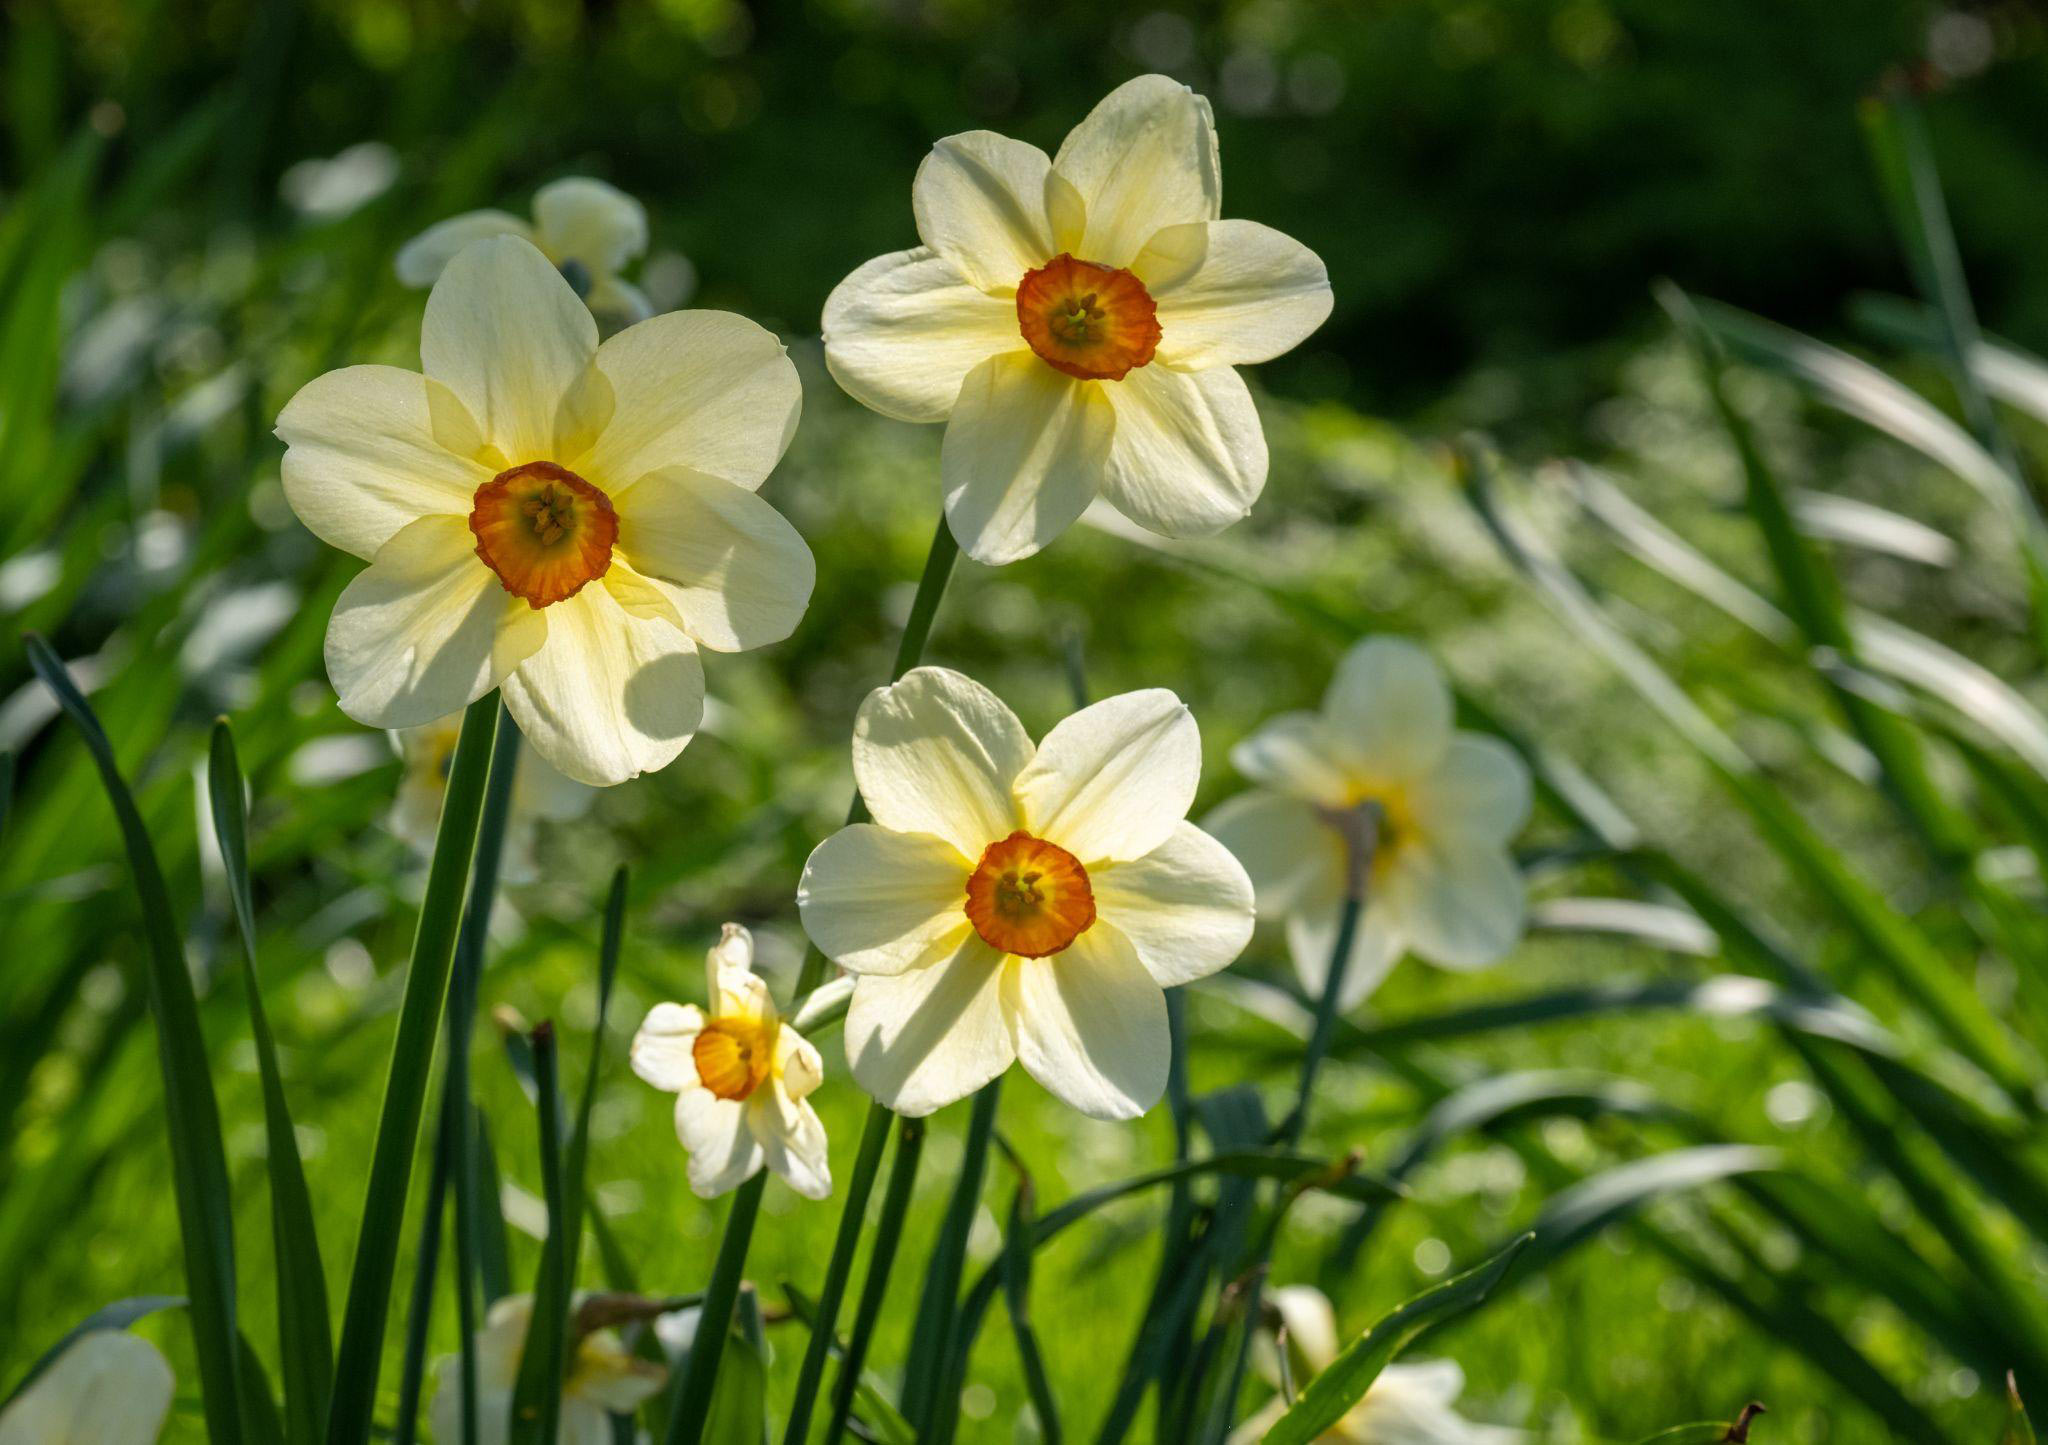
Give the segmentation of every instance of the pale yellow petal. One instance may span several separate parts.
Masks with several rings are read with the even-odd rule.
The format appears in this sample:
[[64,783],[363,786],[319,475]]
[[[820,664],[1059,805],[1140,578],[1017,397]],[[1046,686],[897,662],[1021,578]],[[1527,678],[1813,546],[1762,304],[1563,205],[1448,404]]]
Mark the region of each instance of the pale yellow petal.
[[1214,220],[1221,214],[1220,164],[1209,102],[1167,76],[1149,75],[1135,78],[1114,90],[1071,132],[1053,160],[1053,169],[1073,186],[1085,208],[1085,232],[1077,256],[1106,265],[1128,268],[1157,231],[1174,224]]
[[542,250],[558,264],[571,259],[584,265],[593,280],[608,277],[646,249],[648,237],[647,216],[640,202],[605,182],[585,177],[566,177],[539,188],[533,202],[536,235]]
[[1162,332],[1156,360],[1170,367],[1193,369],[1265,362],[1294,348],[1328,319],[1334,300],[1324,264],[1315,253],[1277,230],[1244,219],[1186,223],[1153,236],[1134,268],[1152,289]]
[[1164,993],[1116,926],[1099,920],[1063,952],[1048,958],[1010,959],[1003,976],[1003,1005],[1021,1064],[1043,1087],[1081,1113],[1099,1119],[1127,1119],[1143,1114],[1164,1094],[1171,1054]]
[[1015,788],[1028,830],[1068,851],[1085,864],[1139,858],[1166,843],[1192,806],[1201,771],[1201,736],[1192,714],[1176,695],[1166,689],[1150,689],[1105,699],[1065,718],[1044,737],[1034,758],[1017,777]]
[[1255,918],[1253,886],[1245,868],[1220,842],[1192,824],[1181,821],[1164,844],[1137,859],[1093,869],[1089,875],[1099,917],[1127,937],[1150,976],[1166,988],[1211,975],[1233,963],[1250,940]]
[[1269,454],[1257,410],[1243,379],[1228,366],[1186,373],[1156,363],[1131,371],[1120,383],[1104,386],[1116,414],[1115,434],[1102,495],[1129,519],[1157,535],[1178,538],[1213,535],[1245,517],[1265,486]]
[[920,666],[895,683],[871,692],[856,716],[852,764],[859,789],[875,822],[894,832],[925,834],[944,840],[966,860],[977,861],[989,843],[1004,838],[1022,824],[1011,788],[1036,751],[1015,714],[985,687],[950,669]]
[[971,932],[953,958],[897,976],[863,976],[856,981],[844,1026],[845,1048],[854,1080],[875,1099],[899,1114],[919,1118],[969,1095],[1006,1070],[1016,1055],[1000,997],[1005,960]]
[[618,550],[635,572],[662,592],[687,631],[700,645],[719,651],[739,651],[768,645],[788,637],[804,614],[815,580],[815,563],[806,541],[780,513],[753,492],[731,482],[686,469],[667,469],[650,475],[612,497],[619,521]]
[[947,518],[955,536],[969,556],[991,566],[1033,556],[1079,518],[1102,484],[1115,432],[1114,416],[1100,384],[1067,377],[1026,351],[990,357],[967,374],[941,444],[941,470]]
[[967,374],[991,356],[1025,349],[1013,300],[990,295],[970,283],[950,261],[925,248],[879,256],[847,276],[827,298],[822,323],[827,366],[837,383],[860,403],[887,416],[910,422],[938,422],[951,415]]
[[1050,162],[1040,149],[986,130],[949,136],[936,144],[920,166],[913,185],[913,206],[920,238],[928,248],[951,261],[972,284],[984,290],[1015,289],[1026,272],[1044,264],[1054,254],[1043,194]]
[[945,839],[925,833],[897,832],[872,824],[853,824],[819,844],[805,865],[796,898],[805,932],[826,956],[851,972],[863,974],[895,974],[923,967],[953,955],[971,926],[965,914],[965,884],[974,864]]

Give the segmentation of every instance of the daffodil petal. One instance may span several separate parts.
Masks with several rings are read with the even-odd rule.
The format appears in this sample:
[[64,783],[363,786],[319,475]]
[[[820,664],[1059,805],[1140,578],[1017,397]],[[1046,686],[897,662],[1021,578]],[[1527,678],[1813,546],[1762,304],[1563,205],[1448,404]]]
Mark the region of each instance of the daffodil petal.
[[1527,821],[1531,805],[1531,780],[1528,766],[1513,748],[1498,738],[1460,731],[1453,737],[1441,761],[1412,787],[1409,803],[1420,827],[1429,832],[1498,843],[1512,837]]
[[796,427],[801,406],[801,386],[793,363],[774,334],[744,317],[718,310],[668,312],[634,325],[607,340],[596,354],[596,367],[610,383],[614,409],[590,451],[572,465],[595,484],[615,495],[652,472],[679,467],[718,477],[749,490],[757,489],[786,451]]
[[349,583],[336,603],[325,641],[326,665],[344,713],[373,727],[402,728],[427,723],[463,708],[505,679],[512,669],[543,647],[550,627],[541,614],[507,592],[473,553],[473,538],[462,518],[433,515],[408,524],[379,549],[370,566]]
[[920,166],[913,185],[913,207],[919,235],[927,247],[952,262],[974,285],[983,289],[1015,288],[1026,272],[1044,264],[1054,254],[1043,195],[1050,161],[1037,147],[988,131],[973,131],[939,140]]
[[1323,712],[1333,737],[1372,778],[1414,780],[1432,769],[1444,758],[1452,739],[1454,710],[1451,692],[1433,657],[1421,647],[1400,637],[1375,635],[1353,646],[1340,662],[1324,697]]
[[1090,878],[1099,917],[1108,920],[1130,941],[1144,967],[1163,988],[1186,983],[1217,972],[1235,960],[1251,937],[1255,918],[1253,885],[1244,867],[1220,842],[1192,824],[1181,822],[1163,845],[1138,859],[1095,869]]
[[782,1178],[802,1197],[819,1200],[829,1197],[832,1188],[825,1130],[814,1109],[808,1103],[779,1100],[772,1086],[760,1090],[748,1103],[749,1125],[763,1153],[767,1167]]
[[1115,428],[1114,414],[1099,384],[1075,380],[1049,367],[1028,350],[993,356],[974,367],[964,379],[941,445],[941,470],[947,516],[955,537],[973,559],[998,566],[1036,554],[1072,524],[1095,497],[1110,457]]
[[1341,871],[1341,843],[1335,831],[1322,822],[1313,805],[1295,796],[1255,789],[1226,801],[1204,819],[1202,827],[1232,854],[1243,867],[1253,886],[1260,917],[1282,918]]
[[1427,840],[1400,851],[1393,866],[1384,871],[1377,883],[1387,908],[1396,913],[1415,953],[1447,970],[1479,969],[1498,961],[1518,943],[1526,922],[1526,884],[1504,847],[1466,842]]
[[1015,789],[1029,831],[1060,846],[1086,864],[1140,858],[1165,844],[1188,814],[1199,782],[1201,759],[1200,731],[1189,709],[1168,689],[1149,689],[1105,699],[1063,719],[1041,741],[1037,754],[1016,778]]
[[1131,944],[1114,925],[1099,920],[1062,953],[1049,958],[1012,960],[1004,972],[1003,1002],[1021,1064],[1044,1088],[1082,1113],[1102,1120],[1138,1117],[1159,1100],[1165,1089],[1171,1053],[1164,993]]
[[654,304],[642,290],[614,275],[595,280],[585,298],[585,305],[608,327],[628,327],[654,315]]
[[[1314,252],[1277,230],[1245,219],[1185,223],[1153,236],[1134,268],[1152,289],[1162,333],[1156,359],[1167,366],[1191,370],[1259,363],[1293,350],[1328,318],[1334,302],[1325,265]],[[1165,284],[1153,285],[1152,277],[1166,276]]]
[[639,201],[603,181],[582,177],[568,177],[546,184],[536,192],[533,203],[536,236],[542,249],[557,262],[574,259],[585,266],[593,278],[609,276],[646,249],[648,237],[647,214]]
[[630,1061],[634,1073],[648,1084],[667,1092],[680,1092],[699,1084],[699,1078],[694,1059],[694,1046],[706,1023],[704,1014],[698,1006],[663,1002],[654,1006],[631,1042]]
[[503,681],[504,700],[528,741],[547,761],[570,778],[595,786],[608,786],[667,765],[689,741],[702,720],[704,690],[702,670],[695,646],[683,632],[663,620],[630,615],[598,584],[547,608],[547,642]]
[[1005,1071],[1016,1056],[1000,998],[1005,959],[971,933],[951,959],[898,976],[861,976],[856,982],[844,1025],[845,1048],[853,1078],[872,1097],[899,1114],[918,1118],[967,1096]]
[[1268,720],[1231,750],[1232,764],[1247,777],[1270,788],[1305,801],[1330,807],[1347,805],[1353,784],[1344,750],[1338,744],[1332,724],[1325,714],[1301,711],[1280,714]]
[[827,367],[840,386],[862,404],[884,415],[910,422],[939,422],[951,415],[967,374],[991,356],[1025,349],[1013,300],[990,295],[973,285],[952,262],[923,247],[876,257],[845,278],[827,298],[822,323]]
[[462,214],[435,224],[402,246],[393,265],[399,282],[410,287],[430,287],[457,253],[473,242],[493,236],[510,235],[533,241],[533,228],[519,218],[503,211],[487,209]]
[[592,1364],[592,1345],[588,1342],[579,1353],[573,1387],[577,1402],[595,1410],[603,1433],[599,1438],[606,1445],[613,1439],[610,1422],[603,1412],[629,1414],[658,1393],[666,1382],[667,1374],[663,1366],[628,1355],[614,1344],[608,1346],[600,1362]]
[[619,521],[618,550],[637,574],[664,594],[685,628],[700,645],[719,651],[740,651],[775,643],[789,636],[804,614],[816,579],[813,555],[801,535],[777,510],[748,489],[713,476],[678,468],[651,474],[612,497]]
[[436,439],[427,378],[389,366],[360,365],[326,373],[302,387],[279,414],[275,432],[288,446],[281,467],[285,495],[295,514],[320,540],[369,560],[401,527],[430,514],[468,515],[476,489],[495,475],[489,467],[453,452]]
[[719,1098],[704,1088],[685,1090],[677,1099],[673,1117],[678,1139],[688,1153],[687,1179],[694,1193],[703,1198],[713,1198],[732,1191],[758,1171],[764,1163],[764,1152],[747,1124],[747,1107],[744,1101]]
[[154,1445],[163,1427],[176,1388],[172,1370],[154,1344],[122,1329],[101,1329],[89,1332],[67,1347],[35,1381],[0,1412],[0,1445]]
[[871,692],[857,714],[852,748],[855,779],[872,817],[882,827],[901,833],[929,834],[952,845],[971,866],[990,843],[1005,837],[1021,824],[1011,793],[1014,782],[1036,751],[1017,716],[987,688],[950,669],[920,666],[895,683]]
[[1053,169],[1074,187],[1085,206],[1086,223],[1080,257],[1114,267],[1129,267],[1155,232],[1169,225],[1217,219],[1221,202],[1220,162],[1209,101],[1167,76],[1149,75],[1135,78],[1110,93],[1068,136],[1053,161]]
[[965,882],[974,865],[946,840],[926,833],[898,832],[871,824],[850,825],[818,845],[806,863],[798,891],[798,908],[806,933],[829,959],[858,974],[896,974],[933,964],[953,955],[971,926],[964,912]]
[[1289,1342],[1314,1371],[1320,1372],[1336,1359],[1340,1349],[1338,1323],[1331,1302],[1320,1290],[1308,1285],[1288,1285],[1272,1291],[1269,1296],[1286,1329]]
[[1177,538],[1213,535],[1244,518],[1262,491],[1268,473],[1268,450],[1256,407],[1241,376],[1226,365],[1189,373],[1156,364],[1138,368],[1105,391],[1115,410],[1115,435],[1103,484],[1103,496],[1133,522],[1158,535]]
[[[1397,917],[1394,908],[1384,903],[1367,906],[1355,931],[1338,998],[1339,1011],[1347,1012],[1365,1001],[1393,969],[1408,947],[1403,927],[1406,915]],[[1341,920],[1341,875],[1320,901],[1306,901],[1287,920],[1288,948],[1304,991],[1313,1000],[1321,997],[1335,951]]]
[[774,1068],[781,1087],[792,1102],[799,1102],[808,1097],[823,1081],[823,1064],[818,1049],[785,1023],[777,1032]]

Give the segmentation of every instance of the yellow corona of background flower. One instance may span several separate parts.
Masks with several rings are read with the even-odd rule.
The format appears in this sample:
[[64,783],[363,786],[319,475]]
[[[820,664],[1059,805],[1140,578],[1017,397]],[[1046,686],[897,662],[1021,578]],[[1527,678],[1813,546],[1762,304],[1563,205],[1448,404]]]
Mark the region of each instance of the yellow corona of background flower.
[[[611,1412],[630,1414],[662,1388],[668,1373],[663,1367],[629,1354],[611,1329],[581,1332],[575,1339],[564,1382],[557,1437],[559,1445],[613,1445]],[[533,1299],[529,1293],[504,1297],[493,1304],[476,1336],[478,1410],[477,1445],[507,1445],[520,1362],[531,1321]],[[462,1438],[462,1398],[459,1356],[437,1359],[429,1419],[436,1445],[458,1445]]]
[[752,972],[753,944],[748,930],[727,923],[719,943],[707,954],[708,1010],[667,1002],[653,1008],[632,1043],[633,1070],[646,1082],[677,1095],[674,1118],[678,1138],[689,1154],[688,1178],[695,1193],[707,1199],[733,1190],[766,1165],[806,1198],[823,1199],[831,1193],[826,1133],[808,1098],[822,1080],[822,1062],[816,1049],[779,1017],[765,982]]
[[1252,885],[1234,857],[1186,819],[1200,775],[1201,747],[1195,719],[1173,693],[1156,689],[1109,698],[1064,719],[1035,747],[1019,720],[993,693],[955,671],[925,666],[870,694],[859,712],[852,748],[855,777],[874,822],[849,826],[816,847],[804,870],[798,901],[805,930],[825,954],[857,976],[844,1029],[851,1072],[865,1090],[899,1114],[925,1115],[982,1087],[1018,1060],[1047,1089],[1084,1114],[1109,1119],[1140,1115],[1164,1093],[1170,1054],[1163,988],[1209,975],[1235,960],[1253,929]]
[[822,320],[829,368],[844,389],[873,410],[910,422],[947,422],[941,459],[946,508],[954,534],[971,557],[996,565],[1035,554],[1072,523],[1098,494],[1140,527],[1170,537],[1212,534],[1245,516],[1265,484],[1268,452],[1255,406],[1235,366],[1268,360],[1296,346],[1328,317],[1333,302],[1323,262],[1282,233],[1250,221],[1222,220],[1219,155],[1209,103],[1169,77],[1148,74],[1117,88],[1067,137],[1056,156],[988,131],[968,132],[939,141],[919,170],[912,194],[921,247],[876,258],[847,277],[829,297]]
[[0,1445],[155,1445],[163,1428],[176,1387],[172,1370],[154,1344],[120,1328],[89,1331],[69,1346],[0,1413]]
[[630,325],[652,314],[648,299],[618,273],[648,248],[648,222],[642,203],[601,180],[570,176],[544,185],[535,193],[531,223],[501,210],[486,209],[465,213],[436,224],[403,246],[394,261],[398,279],[407,286],[426,287],[435,283],[451,260],[471,242],[493,236],[514,235],[535,245],[568,279],[594,313],[613,325]]
[[1281,714],[1237,746],[1231,757],[1240,771],[1264,787],[1226,802],[1204,821],[1244,864],[1257,888],[1261,917],[1286,919],[1290,950],[1305,988],[1319,996],[1334,949],[1345,892],[1348,832],[1358,829],[1361,809],[1371,809],[1367,902],[1344,974],[1341,1007],[1362,1001],[1408,949],[1445,969],[1476,969],[1498,960],[1521,938],[1525,916],[1525,886],[1506,846],[1529,816],[1530,784],[1527,767],[1511,748],[1495,738],[1454,729],[1451,692],[1434,660],[1416,645],[1396,638],[1370,638],[1354,646],[1339,664],[1319,711]]
[[561,773],[603,786],[667,765],[688,742],[703,715],[701,647],[734,652],[782,640],[802,617],[815,577],[810,549],[784,518],[754,494],[791,440],[802,398],[796,371],[773,334],[737,315],[708,311],[665,313],[599,343],[593,318],[550,263],[525,240],[501,236],[473,243],[450,263],[428,299],[422,333],[423,375],[388,366],[353,366],[305,385],[279,416],[285,494],[301,520],[320,538],[371,562],[340,595],[327,636],[326,662],[344,711],[373,727],[406,728],[449,715],[497,686],[530,744]]
[[[460,715],[452,716],[390,734],[403,764],[402,778],[386,821],[391,831],[425,860],[432,856],[447,788],[448,775],[460,729]],[[537,820],[565,821],[587,812],[597,793],[591,788],[564,776],[528,747],[519,750],[499,875],[508,885],[529,882],[535,877],[534,831]]]

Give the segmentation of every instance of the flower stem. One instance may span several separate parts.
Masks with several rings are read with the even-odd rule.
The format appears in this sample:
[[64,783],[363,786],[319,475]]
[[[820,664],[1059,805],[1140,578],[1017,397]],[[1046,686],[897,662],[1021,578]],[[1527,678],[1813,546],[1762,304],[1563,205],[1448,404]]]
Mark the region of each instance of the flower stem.
[[717,1373],[739,1293],[747,1253],[768,1173],[764,1168],[747,1180],[734,1195],[711,1280],[701,1304],[695,1336],[675,1393],[666,1440],[667,1445],[698,1445],[709,1416]]
[[906,1368],[902,1408],[919,1439],[931,1436],[944,1405],[938,1393],[940,1384],[947,1376],[950,1351],[966,1347],[955,1335],[959,1289],[968,1238],[980,1200],[1001,1085],[1000,1075],[975,1094],[958,1178],[929,1260]]
[[784,1436],[784,1445],[803,1445],[814,1412],[816,1396],[836,1328],[836,1321],[850,1275],[868,1202],[886,1143],[893,1114],[877,1102],[868,1111],[834,1246],[816,1308]]
[[872,1251],[868,1273],[834,1391],[833,1411],[826,1436],[826,1445],[834,1445],[844,1432],[875,1324],[886,1293],[889,1276],[905,1220],[917,1170],[924,1134],[923,1119],[905,1118],[899,1120],[897,1148]]

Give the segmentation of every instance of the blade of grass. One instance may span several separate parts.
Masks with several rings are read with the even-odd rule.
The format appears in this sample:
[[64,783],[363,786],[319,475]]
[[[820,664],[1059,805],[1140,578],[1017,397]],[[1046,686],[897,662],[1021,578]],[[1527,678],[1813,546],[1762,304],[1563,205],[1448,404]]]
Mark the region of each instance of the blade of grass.
[[426,1370],[426,1357],[441,1250],[445,1198],[450,1181],[454,1137],[446,1127],[448,1098],[444,1095],[440,1121],[443,1127],[437,1131],[407,1313],[398,1398],[391,1434],[394,1445],[413,1445],[418,1437],[418,1417]]
[[811,1330],[783,1438],[785,1445],[805,1445],[827,1354],[835,1347],[836,1323],[852,1267],[869,1200],[893,1116],[884,1105],[871,1103],[867,1114],[824,1283],[814,1311],[810,1314]]
[[[855,1413],[880,1445],[917,1445],[916,1437],[896,1407],[884,1396],[879,1382],[870,1374],[865,1374],[856,1387]],[[784,1287],[792,1313],[817,1335],[819,1328],[820,1316],[817,1305],[795,1287],[785,1283]],[[828,1337],[828,1354],[843,1360],[846,1352],[845,1344],[835,1337]]]
[[549,1223],[533,1294],[533,1308],[518,1367],[510,1421],[512,1445],[555,1445],[559,1428],[567,1363],[571,1280],[568,1275],[570,1247],[561,1136],[562,1114],[557,1065],[557,1047],[553,1025],[544,1021],[531,1030],[530,1041],[538,1088],[536,1104],[543,1185]]
[[605,1048],[605,1034],[609,1008],[623,944],[628,893],[628,871],[623,865],[615,871],[607,897],[599,953],[599,993],[590,1054],[575,1123],[569,1138],[563,1169],[566,1275],[572,1289],[578,1272],[584,1211],[586,1206],[586,1173],[590,1126]]
[[934,1384],[946,1376],[948,1351],[957,1343],[953,1327],[968,1240],[980,1202],[1001,1086],[1000,1076],[974,1094],[959,1173],[931,1253],[926,1262],[923,1287],[906,1362],[902,1409],[921,1438],[933,1432],[936,1412],[947,1407],[933,1394]]
[[867,1271],[846,1352],[835,1383],[832,1412],[825,1437],[826,1445],[835,1445],[845,1430],[887,1289],[916,1177],[925,1130],[923,1119],[900,1118],[897,1127],[897,1142],[881,1212],[874,1235]]
[[1029,1300],[1032,1268],[1031,1225],[1034,1188],[1028,1175],[1021,1177],[1013,1198],[1002,1261],[1004,1293],[1014,1337],[1041,1439],[1048,1445],[1059,1445],[1064,1436],[1057,1407],[1057,1396],[1045,1366],[1030,1319]]
[[749,1246],[767,1176],[765,1168],[754,1174],[735,1192],[711,1278],[704,1295],[696,1331],[685,1368],[678,1372],[672,1396],[667,1445],[695,1445],[702,1440],[712,1407],[721,1360],[731,1328]]
[[2008,1419],[2001,1437],[2001,1445],[2036,1445],[2036,1436],[2016,1382],[2009,1372],[2006,1378],[2008,1408]]

